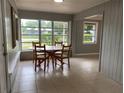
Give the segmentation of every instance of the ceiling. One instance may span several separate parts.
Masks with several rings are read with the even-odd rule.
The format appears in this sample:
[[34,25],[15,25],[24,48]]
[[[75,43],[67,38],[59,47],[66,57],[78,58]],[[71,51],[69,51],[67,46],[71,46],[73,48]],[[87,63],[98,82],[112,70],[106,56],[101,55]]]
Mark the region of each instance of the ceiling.
[[75,14],[80,12],[84,10],[97,5],[103,3],[107,1],[110,1],[108,0],[64,0],[64,2],[62,3],[56,3],[52,0],[15,0],[16,4],[18,8],[18,9],[29,10],[38,11],[51,12],[58,13],[71,14]]

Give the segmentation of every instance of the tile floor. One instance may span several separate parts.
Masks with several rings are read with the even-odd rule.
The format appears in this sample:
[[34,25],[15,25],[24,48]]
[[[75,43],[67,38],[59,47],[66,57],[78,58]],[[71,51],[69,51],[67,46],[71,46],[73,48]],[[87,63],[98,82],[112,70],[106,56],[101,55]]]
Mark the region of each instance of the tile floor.
[[55,69],[53,71],[52,66],[51,64],[49,68],[44,74],[44,71],[42,70],[35,72],[33,66],[32,61],[28,61],[22,62],[19,64],[19,67],[17,75],[13,89],[13,93],[122,93],[122,86],[115,82],[111,80],[106,78],[98,72],[98,57],[96,56],[85,56],[81,57],[71,58],[71,67],[69,70],[66,63],[64,66],[64,68],[63,72],[59,66]]

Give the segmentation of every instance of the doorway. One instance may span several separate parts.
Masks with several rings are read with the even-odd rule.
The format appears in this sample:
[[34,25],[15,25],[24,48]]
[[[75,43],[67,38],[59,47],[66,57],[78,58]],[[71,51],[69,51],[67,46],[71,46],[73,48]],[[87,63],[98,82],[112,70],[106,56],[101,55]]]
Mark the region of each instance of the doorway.
[[86,50],[87,54],[97,55],[98,60],[98,64],[97,68],[98,66],[97,70],[98,69],[97,71],[100,71],[101,67],[101,61],[100,63],[101,58],[101,54],[102,40],[103,25],[103,12],[102,14],[98,14],[87,16],[84,18],[83,27],[83,39],[82,44],[83,42],[84,53]]

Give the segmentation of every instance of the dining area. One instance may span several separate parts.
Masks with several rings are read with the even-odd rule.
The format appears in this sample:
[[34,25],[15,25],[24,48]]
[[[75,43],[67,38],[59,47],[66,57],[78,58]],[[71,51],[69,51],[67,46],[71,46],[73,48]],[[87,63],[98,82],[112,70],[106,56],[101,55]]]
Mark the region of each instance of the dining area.
[[[32,42],[33,59],[33,64],[35,72],[42,70],[45,72],[47,68],[48,70],[49,68],[49,63],[53,63],[52,64],[53,71],[58,65],[63,71],[63,65],[68,65],[68,68],[70,68],[70,64],[71,48],[71,44],[67,45],[64,45],[63,42],[55,42],[55,44],[51,46],[46,45],[41,43],[42,42]],[[66,59],[67,59],[67,62],[63,61]]]
[[0,0],[0,93],[123,93],[123,30],[123,10],[123,0]]

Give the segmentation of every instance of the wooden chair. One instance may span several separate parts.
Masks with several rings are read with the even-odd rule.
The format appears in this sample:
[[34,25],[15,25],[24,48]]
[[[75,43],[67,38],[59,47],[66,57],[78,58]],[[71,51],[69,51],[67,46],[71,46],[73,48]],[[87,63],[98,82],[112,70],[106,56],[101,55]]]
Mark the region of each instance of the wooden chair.
[[32,41],[32,47],[35,47],[37,45],[41,45],[41,42],[36,42]]
[[40,68],[41,67],[41,63],[45,62],[44,63],[44,72],[46,68],[46,60],[49,58],[46,53],[46,49],[45,45],[43,46],[39,46],[35,45],[34,53],[35,55],[34,56],[35,62],[34,60],[35,64],[35,72],[38,66]]
[[71,45],[65,46],[64,44],[62,47],[61,54],[60,55],[56,54],[58,55],[55,54],[55,67],[57,64],[57,60],[61,62],[61,66],[63,70],[63,63],[64,65],[63,59],[68,59],[68,66],[70,69],[70,57]]
[[63,42],[56,42],[55,40],[55,46],[62,46],[63,44]]
[[35,60],[34,55],[35,57],[35,47],[36,45],[39,46],[42,44],[40,42],[36,42],[32,41],[32,45],[33,53],[33,64]]
[[[64,42],[56,42],[55,40],[55,46],[62,47],[63,43]],[[60,55],[61,53],[61,51],[58,51],[54,54],[58,55],[56,54]]]

